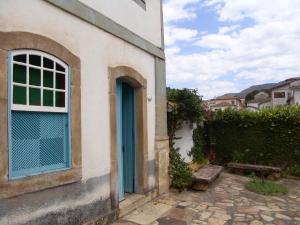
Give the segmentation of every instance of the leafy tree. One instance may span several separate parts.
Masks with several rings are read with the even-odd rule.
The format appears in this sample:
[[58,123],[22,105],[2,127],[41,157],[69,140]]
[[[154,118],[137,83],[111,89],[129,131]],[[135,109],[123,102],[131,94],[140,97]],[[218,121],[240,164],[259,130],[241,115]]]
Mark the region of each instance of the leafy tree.
[[182,127],[182,123],[185,121],[189,121],[191,123],[198,123],[202,120],[203,116],[202,103],[202,98],[198,93],[197,89],[175,89],[167,88],[167,97],[168,101],[172,102],[174,105],[173,109],[168,113],[168,134],[170,139],[170,143],[172,143],[175,136],[175,132]]
[[167,88],[167,97],[169,102],[172,103],[172,108],[168,112],[168,131],[170,147],[170,161],[169,172],[171,180],[171,186],[180,190],[180,191],[189,186],[192,182],[192,173],[187,164],[181,156],[177,149],[174,148],[175,132],[182,127],[182,123],[185,121],[189,121],[191,123],[199,123],[202,119],[203,115],[202,106],[201,107],[202,100],[198,93],[196,89],[175,89]]

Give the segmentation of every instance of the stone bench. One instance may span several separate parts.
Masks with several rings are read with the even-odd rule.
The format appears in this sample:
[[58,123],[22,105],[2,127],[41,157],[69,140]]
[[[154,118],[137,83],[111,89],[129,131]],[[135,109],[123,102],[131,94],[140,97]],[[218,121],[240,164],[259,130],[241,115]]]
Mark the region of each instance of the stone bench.
[[223,167],[222,166],[212,165],[206,165],[193,174],[193,182],[192,189],[195,190],[200,191],[204,191],[208,189],[209,185],[215,181],[219,176],[223,169]]
[[275,180],[280,178],[281,170],[281,168],[277,167],[268,166],[260,165],[249,164],[235,163],[228,163],[227,167],[233,172],[241,174],[241,173],[248,172],[254,172],[258,173],[262,176],[267,176],[271,179],[275,179]]

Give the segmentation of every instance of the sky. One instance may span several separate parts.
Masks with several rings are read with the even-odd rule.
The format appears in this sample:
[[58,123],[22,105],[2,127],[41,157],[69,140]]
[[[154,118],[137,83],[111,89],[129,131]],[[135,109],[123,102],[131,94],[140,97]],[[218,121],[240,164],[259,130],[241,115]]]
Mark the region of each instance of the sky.
[[167,78],[167,85],[176,88],[196,88],[205,100],[227,93],[240,91],[252,85],[264,83],[277,82],[290,77],[300,76],[300,0],[164,0],[165,43]]

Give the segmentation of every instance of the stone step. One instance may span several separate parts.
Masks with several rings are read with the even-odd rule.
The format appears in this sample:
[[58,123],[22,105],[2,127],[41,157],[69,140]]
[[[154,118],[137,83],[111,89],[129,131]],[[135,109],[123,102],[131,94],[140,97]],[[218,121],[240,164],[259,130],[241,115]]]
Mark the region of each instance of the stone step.
[[200,191],[204,191],[208,189],[209,185],[215,181],[221,173],[223,169],[223,167],[222,166],[212,165],[206,165],[193,174],[193,182],[192,189],[195,190]]
[[268,179],[272,180],[276,180],[280,179],[281,175],[281,168],[279,167],[269,166],[252,164],[234,163],[230,162],[232,163],[228,163],[227,167],[231,172],[239,174],[243,174],[247,172],[255,172],[257,176],[258,175],[263,176],[267,176]]
[[133,194],[128,194],[130,195],[125,196],[125,200],[119,203],[119,209],[120,209],[119,213],[119,217],[122,217],[128,214],[136,209],[141,206],[145,204],[151,200],[153,196],[149,195]]
[[230,162],[232,163],[228,163],[227,167],[233,169],[237,169],[253,171],[273,172],[281,172],[281,168],[280,167],[276,167],[261,165],[248,164],[238,163],[234,163]]

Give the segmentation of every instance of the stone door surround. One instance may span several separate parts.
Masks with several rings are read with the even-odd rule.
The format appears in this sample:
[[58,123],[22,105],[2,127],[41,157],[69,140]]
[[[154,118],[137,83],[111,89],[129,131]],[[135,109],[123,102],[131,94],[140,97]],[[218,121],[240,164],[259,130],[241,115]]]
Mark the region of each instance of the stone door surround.
[[111,190],[112,208],[118,208],[119,204],[118,193],[119,193],[118,182],[118,154],[117,137],[116,114],[116,80],[121,79],[131,85],[135,89],[136,109],[136,127],[137,131],[136,150],[137,175],[136,180],[137,184],[136,189],[136,193],[141,194],[146,194],[148,191],[148,150],[147,127],[147,80],[143,78],[143,76],[135,70],[129,67],[125,66],[117,66],[119,67],[109,68],[109,91],[110,113],[111,139]]

